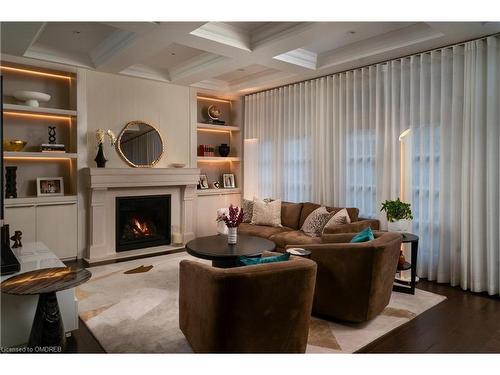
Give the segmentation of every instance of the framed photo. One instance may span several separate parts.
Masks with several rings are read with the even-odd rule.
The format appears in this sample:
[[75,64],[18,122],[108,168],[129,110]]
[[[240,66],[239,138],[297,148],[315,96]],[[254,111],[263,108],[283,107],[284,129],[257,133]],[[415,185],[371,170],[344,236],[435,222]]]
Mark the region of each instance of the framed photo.
[[235,188],[235,181],[234,174],[223,174],[223,187],[226,188]]
[[212,185],[214,189],[218,189],[220,188],[220,184],[217,180],[216,182],[213,182]]
[[37,177],[37,196],[60,196],[64,195],[64,184],[63,177]]
[[203,174],[199,176],[199,180],[198,187],[200,189],[208,189],[209,187],[208,179],[206,175]]

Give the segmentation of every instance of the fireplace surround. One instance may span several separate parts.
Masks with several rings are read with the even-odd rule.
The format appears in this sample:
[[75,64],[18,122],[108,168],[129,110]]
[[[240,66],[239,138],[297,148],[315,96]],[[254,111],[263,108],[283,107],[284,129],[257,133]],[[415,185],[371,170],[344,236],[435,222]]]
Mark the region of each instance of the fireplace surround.
[[195,237],[196,214],[196,188],[200,171],[196,168],[84,168],[84,174],[89,194],[87,199],[88,205],[86,210],[88,234],[87,253],[84,259],[88,265],[95,265],[108,262],[179,251],[184,248],[184,244],[171,244],[169,238],[167,244],[159,245],[124,251],[117,251],[117,241],[115,232],[116,224],[116,198],[170,195],[170,223],[166,226],[170,230],[172,225],[179,227],[184,243]]
[[146,196],[134,196],[116,197],[115,209],[116,213],[115,226],[115,244],[117,252],[171,244],[171,195],[148,195]]

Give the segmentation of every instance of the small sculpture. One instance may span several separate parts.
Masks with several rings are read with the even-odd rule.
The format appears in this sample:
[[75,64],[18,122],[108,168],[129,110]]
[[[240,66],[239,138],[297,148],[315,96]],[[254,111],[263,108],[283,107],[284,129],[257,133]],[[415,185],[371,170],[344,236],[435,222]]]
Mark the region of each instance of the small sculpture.
[[17,198],[17,185],[16,181],[17,177],[17,166],[7,166],[5,167],[6,171],[5,178],[6,182],[5,191],[5,198]]
[[49,126],[48,128],[49,140],[49,144],[55,144],[56,142],[56,127],[54,126]]
[[14,234],[10,239],[14,241],[14,246],[13,244],[12,248],[17,248],[22,247],[22,243],[21,241],[22,235],[22,231],[15,231]]

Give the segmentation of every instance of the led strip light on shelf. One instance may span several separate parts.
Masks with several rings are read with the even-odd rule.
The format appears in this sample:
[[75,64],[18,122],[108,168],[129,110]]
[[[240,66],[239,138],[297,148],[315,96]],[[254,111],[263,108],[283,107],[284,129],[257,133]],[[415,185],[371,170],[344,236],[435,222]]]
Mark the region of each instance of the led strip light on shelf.
[[56,115],[36,114],[30,113],[16,112],[4,111],[4,115],[23,117],[35,118],[40,119],[63,120],[71,121],[72,117],[68,115],[69,116],[60,115]]
[[72,77],[70,76],[56,74],[43,72],[34,70],[25,69],[12,67],[8,66],[0,65],[0,69],[17,73],[22,73],[35,75],[52,78],[65,79],[69,81],[71,81]]

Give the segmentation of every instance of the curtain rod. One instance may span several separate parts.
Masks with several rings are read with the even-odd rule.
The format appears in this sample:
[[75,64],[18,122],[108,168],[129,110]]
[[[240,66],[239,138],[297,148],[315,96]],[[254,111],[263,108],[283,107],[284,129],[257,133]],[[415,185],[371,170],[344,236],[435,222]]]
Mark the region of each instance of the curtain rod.
[[368,67],[387,63],[393,61],[404,59],[409,57],[441,50],[452,47],[464,45],[469,42],[481,40],[496,36],[500,36],[500,32],[480,37],[467,40],[460,42],[447,45],[436,48],[423,51],[385,60],[375,63],[373,63],[354,68],[347,69],[342,71],[326,74],[316,77],[285,84],[270,88],[262,90],[257,91],[243,96],[245,97],[257,94],[264,92],[282,88],[284,87],[291,86],[305,82],[312,81],[318,79],[361,69]]

